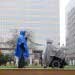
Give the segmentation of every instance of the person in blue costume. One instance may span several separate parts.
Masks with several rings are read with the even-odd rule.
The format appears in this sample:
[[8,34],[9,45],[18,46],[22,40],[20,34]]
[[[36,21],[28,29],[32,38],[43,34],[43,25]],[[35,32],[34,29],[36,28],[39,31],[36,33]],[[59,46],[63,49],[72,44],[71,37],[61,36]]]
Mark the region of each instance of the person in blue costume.
[[26,31],[20,31],[20,35],[17,40],[16,50],[15,51],[15,55],[18,59],[18,68],[22,68],[26,65],[24,64],[25,62],[25,58],[26,60],[29,56],[29,51],[27,43]]

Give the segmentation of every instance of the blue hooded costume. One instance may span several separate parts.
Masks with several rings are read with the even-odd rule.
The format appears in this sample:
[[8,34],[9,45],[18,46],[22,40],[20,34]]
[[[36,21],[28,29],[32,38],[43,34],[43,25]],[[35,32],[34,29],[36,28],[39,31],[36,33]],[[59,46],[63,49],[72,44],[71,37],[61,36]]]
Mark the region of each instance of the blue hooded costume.
[[[15,56],[19,57],[20,59],[22,55],[23,53],[24,58],[28,58],[29,56],[29,50],[27,44],[27,38],[25,36],[26,31],[21,31],[20,34],[19,38],[18,36],[17,44],[15,52]],[[24,48],[23,49],[25,50],[22,50],[21,46],[20,48],[21,44],[23,44]]]

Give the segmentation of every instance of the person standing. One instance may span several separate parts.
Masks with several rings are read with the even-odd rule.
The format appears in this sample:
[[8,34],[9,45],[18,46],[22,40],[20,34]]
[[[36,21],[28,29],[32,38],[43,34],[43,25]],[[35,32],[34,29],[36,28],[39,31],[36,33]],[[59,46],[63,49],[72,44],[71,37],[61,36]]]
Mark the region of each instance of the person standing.
[[51,40],[47,40],[47,45],[44,55],[44,67],[45,69],[48,65],[49,67],[49,63],[53,60],[52,59],[51,57],[55,55],[55,47],[53,45],[53,41]]
[[20,31],[20,34],[17,40],[17,43],[15,51],[16,61],[16,65],[17,63],[18,68],[23,68],[25,65],[25,61],[28,59],[29,55],[29,51],[27,43],[26,31]]

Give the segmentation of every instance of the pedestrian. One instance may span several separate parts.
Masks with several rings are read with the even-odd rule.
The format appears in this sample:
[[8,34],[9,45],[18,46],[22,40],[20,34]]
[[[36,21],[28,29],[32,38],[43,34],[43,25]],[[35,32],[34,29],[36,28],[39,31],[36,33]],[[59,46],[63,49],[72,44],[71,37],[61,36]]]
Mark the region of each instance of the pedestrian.
[[25,64],[25,60],[26,58],[26,61],[29,56],[29,51],[27,43],[27,37],[24,35],[26,35],[26,31],[22,31],[21,30],[20,35],[17,40],[17,43],[15,52],[16,60],[16,64],[18,67],[19,68],[24,68]]
[[46,49],[44,53],[44,67],[47,68],[45,67],[49,66],[49,64],[51,61],[51,56],[54,56],[55,54],[55,47],[53,45],[53,41],[51,40],[47,40],[47,44]]

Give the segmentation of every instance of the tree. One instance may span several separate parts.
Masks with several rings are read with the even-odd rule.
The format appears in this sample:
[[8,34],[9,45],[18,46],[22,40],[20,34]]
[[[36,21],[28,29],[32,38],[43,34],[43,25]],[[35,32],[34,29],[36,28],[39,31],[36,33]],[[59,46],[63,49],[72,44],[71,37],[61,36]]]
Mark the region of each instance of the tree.
[[[35,43],[34,40],[34,35],[32,31],[28,32],[27,33],[28,45],[30,49],[34,50],[37,49],[37,46],[41,46],[41,44]],[[15,48],[16,47],[16,43],[18,36],[18,30],[16,29],[12,30],[14,31],[10,31],[12,35],[12,38],[5,43],[8,44],[11,48]]]
[[42,46],[42,44],[36,43],[34,40],[34,35],[32,31],[31,30],[28,34],[27,39],[28,37],[28,45],[30,49],[35,50],[39,48],[36,46]]
[[14,29],[13,31],[10,31],[12,35],[12,38],[5,43],[8,44],[11,48],[15,48],[16,47],[16,43],[18,36],[18,30]]
[[0,51],[0,57],[2,54],[1,49]]

